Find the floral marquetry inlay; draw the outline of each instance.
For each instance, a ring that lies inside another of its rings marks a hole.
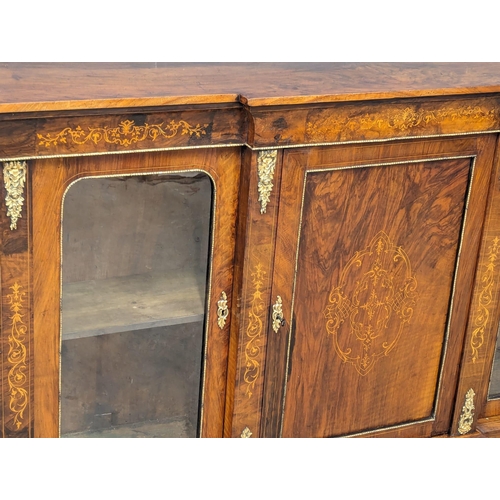
[[[250,398],[252,395],[255,384],[261,373],[260,359],[261,349],[260,345],[263,326],[263,316],[265,309],[265,304],[262,297],[262,290],[266,273],[262,268],[261,264],[258,264],[251,273],[252,279],[253,292],[248,317],[248,323],[246,331],[247,339],[245,347],[245,365],[244,380],[246,384],[245,394]]]
[[[405,325],[410,321],[417,298],[416,288],[418,283],[412,273],[409,257],[403,249],[393,243],[385,232],[380,231],[371,241],[366,248],[354,254],[342,271],[340,281],[330,294],[329,303],[324,312],[327,321],[326,325],[327,333],[333,336],[335,351],[344,362],[352,364],[360,375],[366,375],[374,366],[378,358],[388,355],[398,342]]]
[[[366,138],[380,138],[380,135],[390,131],[405,136],[420,130],[437,129],[440,133],[442,128],[451,126],[455,123],[466,120],[481,129],[493,128],[497,127],[500,117],[497,110],[483,105],[470,104],[460,105],[454,103],[441,106],[424,108],[419,106],[405,106],[389,107],[379,110],[368,110],[364,113],[355,112],[350,108],[316,116],[312,115],[306,125],[306,138],[313,138],[317,141],[326,140],[348,140],[359,137],[361,133]]]
[[[482,264],[483,270],[480,278],[481,288],[473,315],[473,330],[470,342],[472,360],[474,364],[477,360],[479,355],[479,350],[482,346],[484,342],[484,336],[490,317],[490,306],[493,301],[493,290],[495,282],[495,269],[500,250],[500,239],[496,236],[492,242]]]
[[[11,314],[11,329],[8,337],[9,351],[7,356],[7,360],[11,367],[8,373],[8,381],[10,400],[9,407],[14,415],[14,424],[17,430],[22,426],[25,412],[29,401],[27,367],[27,352],[26,343],[28,330],[23,318],[23,314],[24,308],[23,303],[25,292],[21,291],[22,287],[17,283],[10,287],[13,292],[7,296],[9,303]]]
[[[112,144],[116,144],[127,147],[133,144],[144,141],[155,141],[159,138],[164,138],[168,139],[172,138],[178,134],[185,135],[194,136],[198,138],[206,134],[207,124],[193,126],[183,120],[178,121],[172,120],[165,126],[163,123],[151,125],[147,123],[143,125],[136,125],[134,121],[130,120],[125,120],[120,123],[118,127],[89,127],[85,131],[80,125],[75,128],[67,127],[57,133],[44,135],[38,134],[39,144],[48,147],[56,146],[61,143],[66,144],[70,141],[78,145],[83,145],[89,142],[96,144],[103,142]]]

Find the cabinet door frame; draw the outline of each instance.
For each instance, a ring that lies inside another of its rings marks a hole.
[[[36,160],[32,167],[32,196],[33,258],[32,265],[33,287],[33,317],[35,365],[34,370],[34,437],[58,437],[60,421],[60,357],[61,317],[60,308],[61,272],[61,217],[64,194],[70,184],[81,178],[87,177],[200,171],[208,174],[212,181],[214,197],[211,236],[211,261],[209,265],[209,284],[205,324],[205,336],[200,411],[200,437],[223,437],[223,428],[230,322],[230,314],[222,330],[218,325],[217,309],[222,291],[226,293],[228,310],[231,311],[235,230],[239,181],[240,147],[216,149],[212,148],[183,151],[165,151],[123,155],[89,156]]]
[[[498,261],[500,254],[500,151],[497,144],[491,186],[488,197],[488,203],[482,235],[473,293],[462,357],[456,404],[451,432],[454,435],[463,435],[475,431],[478,418],[485,417],[492,417],[500,415],[500,398],[489,398],[490,383],[499,329],[500,315],[500,275]]]
[[[349,434],[353,436],[427,436],[447,433],[450,428],[466,322],[470,303],[472,286],[486,204],[486,195],[489,189],[496,137],[492,134],[447,139],[424,139],[388,142],[376,144],[344,145],[310,148],[301,148],[285,151],[283,161],[274,273],[273,278],[272,301],[281,296],[285,325],[275,333],[269,328],[266,366],[273,366],[275,371],[281,375],[279,383],[266,378],[263,404],[265,417],[262,422],[261,434],[266,437],[277,437],[282,435],[290,352],[293,325],[293,310],[294,290],[301,222],[301,206],[306,176],[311,171],[353,168],[365,166],[404,164],[412,162],[465,158],[470,158],[472,163],[471,174],[466,196],[466,219],[461,231],[459,257],[454,273],[450,313],[445,335],[446,345],[440,366],[433,413],[421,421],[398,424],[379,429]],[[334,151],[336,159],[333,163],[321,164],[321,151]]]

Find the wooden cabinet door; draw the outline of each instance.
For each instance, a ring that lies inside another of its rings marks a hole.
[[[165,407],[181,399],[184,386],[195,387],[194,403],[186,402],[194,408],[194,434],[203,437],[222,437],[226,384],[233,274],[235,227],[239,181],[240,148],[217,149],[38,160],[32,165],[33,289],[33,319],[35,364],[34,407],[36,437],[56,437],[61,433],[60,400],[75,414],[83,407],[88,413],[76,415],[88,429],[88,416],[109,420],[109,427],[127,422],[139,414],[149,421],[157,414],[153,405]],[[65,381],[61,382],[61,361],[66,354],[70,368],[62,371],[65,378],[81,379],[89,372],[91,379],[86,393],[73,388],[66,401],[61,397]],[[183,235],[191,242],[203,240],[202,252],[171,250]],[[184,334],[195,321],[200,324],[199,349],[191,353],[191,338]],[[182,265],[170,265],[172,259],[200,266],[201,274],[184,275]],[[96,218],[97,236],[92,239],[81,237],[91,218]],[[211,186],[201,205],[190,202],[201,189],[200,182]],[[197,373],[182,371],[185,358],[196,358]],[[72,234],[63,232],[69,217],[82,222]],[[81,341],[78,359],[64,346]],[[111,262],[99,271],[103,276],[95,277],[91,270],[110,257]],[[73,253],[71,258],[61,262],[65,244]],[[182,354],[171,350],[164,339],[170,337]],[[179,385],[165,392],[174,372]],[[70,211],[65,203],[77,197],[72,192],[78,192],[78,202]],[[118,299],[123,289],[128,295],[126,307]],[[149,385],[139,391],[135,387],[146,378]],[[93,307],[104,303],[103,314],[97,314]],[[173,185],[156,194],[161,183]],[[111,406],[118,399],[121,406],[115,413]],[[163,317],[149,310],[152,302]],[[114,397],[103,402],[102,394],[108,396],[112,389]],[[198,221],[200,214],[206,223],[200,230]],[[186,225],[182,214],[195,221]],[[113,371],[113,379],[105,378]],[[131,193],[141,193],[140,199]],[[70,399],[78,399],[77,406]]]
[[[262,436],[301,437],[325,437],[365,435],[394,436],[426,436],[449,431],[464,333],[494,153],[494,138],[487,136],[289,150],[284,153],[272,298],[281,303],[284,321],[269,332]]]

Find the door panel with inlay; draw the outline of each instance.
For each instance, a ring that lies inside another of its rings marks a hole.
[[[472,277],[469,266],[477,251],[477,223],[483,217],[484,205],[477,193],[481,183],[486,187],[489,181],[490,150],[482,151],[488,140],[473,139],[466,141],[435,141],[391,145],[327,148],[287,152],[284,159],[273,293],[281,298],[285,325],[277,331],[269,347],[268,362],[281,366],[281,383],[278,390],[269,387],[265,399],[268,418],[263,422],[266,435],[314,437],[353,435],[375,431],[429,433],[449,424],[449,414],[440,409],[450,404],[456,381],[452,366],[457,364],[464,323],[458,321],[464,305],[469,304],[465,285]],[[270,416],[273,402],[279,404],[278,418]]]

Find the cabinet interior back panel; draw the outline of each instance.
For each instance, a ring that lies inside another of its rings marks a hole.
[[[448,317],[472,163],[469,157],[381,166],[309,171],[305,179],[294,290],[293,313],[282,435],[310,437],[345,435],[432,418],[442,357],[445,353]]]

